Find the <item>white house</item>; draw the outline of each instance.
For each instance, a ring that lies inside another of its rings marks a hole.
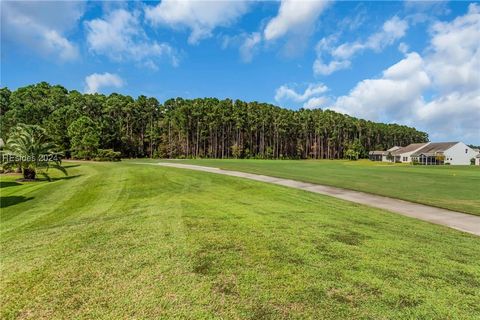
[[[392,161],[397,162],[408,163],[412,162],[411,155],[414,153],[430,144],[429,142],[425,143],[414,143],[409,145],[405,147],[400,148],[391,153],[393,157]]]
[[[377,161],[390,162],[388,155],[395,151],[402,148],[401,147],[397,146],[396,146],[393,147],[385,151],[370,151],[369,154],[369,159],[373,161]]]
[[[475,164],[480,165],[480,155],[476,150],[469,147],[462,142],[428,142],[426,143],[417,143],[411,144],[405,147],[394,147],[386,151],[373,151],[369,152],[369,158],[373,161],[396,162],[408,163],[417,162],[420,164],[429,165],[443,164],[460,165],[471,165],[471,159],[475,159]]]
[[[411,159],[421,164],[428,165],[442,164],[461,165],[471,165],[471,159],[476,157],[477,153],[471,148],[462,142],[439,142],[437,143],[430,143],[410,155]]]

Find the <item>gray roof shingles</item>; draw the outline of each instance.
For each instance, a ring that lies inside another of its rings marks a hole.
[[[400,155],[405,153],[412,152],[422,147],[427,145],[427,143],[414,143],[404,147],[403,147],[393,152],[392,151],[392,155]]]
[[[371,151],[370,150],[369,155],[386,155],[389,153],[385,151],[381,151],[375,150],[376,151]]]
[[[436,143],[431,143],[417,151],[411,156],[417,156],[421,154],[430,155],[435,155],[435,153],[439,152],[443,152],[447,150],[458,143],[459,142],[440,142]]]

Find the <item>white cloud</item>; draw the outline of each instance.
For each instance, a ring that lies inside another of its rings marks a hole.
[[[188,40],[190,44],[196,44],[202,39],[210,37],[214,28],[228,26],[233,23],[241,16],[247,12],[249,3],[248,1],[195,1],[173,0],[164,0],[156,6],[147,6],[145,9],[145,18],[154,25],[166,25],[175,28],[187,28],[192,30]]]
[[[452,12],[449,8],[449,1],[438,1],[434,0],[428,1],[406,0],[402,3],[404,3],[405,12],[408,13],[407,18],[413,26],[418,23],[432,22],[436,20],[438,16],[443,16]]]
[[[309,84],[303,93],[298,93],[292,88],[287,85],[283,85],[276,89],[275,100],[278,102],[282,100],[290,100],[296,102],[303,102],[312,97],[317,96],[324,93],[328,91],[328,87],[321,83],[315,84]]]
[[[2,23],[1,38],[25,46],[45,56],[54,56],[63,61],[74,60],[79,56],[77,45],[67,38],[67,34],[75,28],[79,20],[83,16],[85,9],[85,3],[69,1],[61,2],[9,1],[1,1],[1,17]]]
[[[431,43],[425,58],[425,67],[433,82],[433,88],[437,93],[436,97],[422,107],[418,112],[417,117],[427,128],[436,128],[431,132],[436,132],[440,138],[442,133],[455,133],[459,140],[468,139],[477,141],[480,136],[479,124],[480,120],[480,17],[480,5],[470,3],[468,13],[455,19],[451,22],[437,22],[431,28],[432,36]]]
[[[367,19],[368,15],[368,12],[365,7],[364,4],[360,3],[355,7],[355,15],[349,15],[345,17],[338,23],[337,28],[342,30],[346,30],[353,31],[357,29],[362,25],[364,24]]]
[[[418,53],[413,52],[409,54],[401,61],[384,71],[382,77],[375,79],[367,79],[360,82],[352,89],[348,95],[339,97],[336,101],[332,109],[337,111],[372,120],[379,121],[398,121],[402,122],[410,117],[416,108],[421,106],[423,102],[422,93],[430,84],[430,80],[423,67],[423,60]]]
[[[246,37],[239,49],[241,58],[245,62],[250,62],[252,59],[257,46],[261,41],[261,34],[257,32],[254,32]]]
[[[394,16],[383,24],[381,30],[371,35],[364,41],[347,42],[337,46],[333,46],[333,43],[337,41],[339,37],[330,37],[321,39],[317,45],[317,58],[314,63],[313,68],[314,73],[318,75],[328,75],[338,70],[345,69],[350,66],[352,57],[358,53],[367,50],[372,50],[376,52],[379,52],[396,41],[404,36],[408,28],[408,24],[406,21]],[[331,56],[331,61],[324,63],[322,57],[324,54]]]
[[[281,0],[277,15],[268,21],[267,24],[258,31],[250,34],[245,33],[234,36],[224,36],[222,46],[224,49],[231,46],[238,47],[241,58],[244,62],[251,62],[254,55],[260,47],[266,47],[265,44],[273,43],[276,40],[286,37],[287,39],[283,47],[283,53],[290,57],[303,50],[312,31],[316,21],[321,14],[331,2],[327,1],[303,0],[305,1],[287,0]]]
[[[409,47],[407,43],[401,42],[398,47],[398,49],[401,53],[405,54],[409,51]]]
[[[433,139],[442,140],[457,140],[478,143],[480,135],[480,129],[479,125],[480,117],[480,94],[478,91],[464,94],[456,92],[442,96],[429,102],[420,109],[417,116],[419,125],[420,124],[430,132]]]
[[[45,46],[52,52],[57,52],[61,60],[71,60],[75,59],[78,55],[78,51],[77,47],[68,40],[62,36],[55,30],[48,30],[43,34],[43,38],[45,41]]]
[[[321,97],[314,97],[305,102],[302,107],[306,109],[311,109],[324,108],[330,105],[331,104],[331,100],[329,97],[323,96],[319,96]]]
[[[431,29],[432,35],[431,45],[427,54],[427,69],[434,77],[434,83],[441,91],[471,91],[480,88],[480,6],[475,4],[470,4],[468,14],[457,18],[451,22],[438,22],[433,25]]]
[[[352,63],[348,60],[340,61],[333,60],[331,61],[327,64],[323,63],[322,59],[319,56],[314,62],[313,69],[315,74],[327,75],[331,74],[336,71],[349,68],[351,64]]]
[[[168,44],[150,40],[145,33],[140,22],[140,12],[136,11],[130,12],[123,9],[117,9],[108,13],[104,18],[100,18],[85,22],[87,34],[87,43],[91,52],[104,55],[115,61],[131,60],[137,62],[141,65],[157,69],[156,61],[163,57],[168,58],[175,67],[179,62],[174,49]]]
[[[277,16],[270,20],[264,30],[264,38],[268,41],[277,39],[284,36],[289,33],[309,32],[316,20],[329,4],[331,2],[325,1],[319,1],[311,0],[304,1],[286,0],[282,0],[280,6]]]
[[[310,83],[303,92],[297,92],[294,87],[298,87],[295,85],[292,87],[288,85],[283,85],[276,89],[275,100],[280,103],[292,102],[296,104],[301,104],[302,108],[311,109],[325,107],[331,103],[331,99],[327,96],[323,95],[328,91],[328,87],[321,83]]]
[[[408,25],[406,21],[394,16],[394,17],[386,21],[383,25],[381,30],[369,36],[364,42],[358,41],[351,43],[345,43],[335,48],[330,52],[333,57],[337,59],[349,59],[358,52],[368,49],[378,52],[385,48],[387,46],[392,44],[397,40],[401,38],[405,35]]]
[[[95,73],[90,75],[85,78],[85,90],[84,88],[85,93],[95,93],[99,92],[100,88],[105,87],[112,87],[119,88],[124,85],[124,81],[117,75],[106,72],[102,74]]]
[[[271,46],[281,42],[281,54],[288,57],[292,57],[297,56],[305,50],[308,44],[308,40],[315,29],[315,25],[320,16],[332,2],[319,0],[318,1],[312,0],[299,1],[293,0],[282,0],[278,12],[276,16],[269,20],[262,32],[265,43]]]
[[[260,32],[246,33],[244,32],[236,35],[223,35],[218,38],[221,39],[221,48],[224,50],[228,48],[233,48],[238,49],[240,57],[243,62],[247,63],[251,62],[254,56],[259,50],[262,44],[262,37]]]
[[[337,111],[372,120],[405,123],[430,132],[433,140],[452,140],[477,141],[480,134],[479,124],[480,118],[480,46],[477,41],[480,37],[480,6],[471,3],[468,13],[449,22],[437,22],[432,26],[430,45],[424,57],[415,52],[408,53],[405,58],[384,71],[379,79],[367,79],[360,82],[346,95],[337,98],[332,108]],[[427,93],[428,99],[424,98]]]
[[[376,33],[369,37],[364,45],[366,49],[371,49],[375,51],[381,50],[387,46],[393,44],[397,40],[404,37],[405,33],[408,28],[408,24],[406,21],[394,16],[394,17],[386,21],[383,26],[381,31]]]

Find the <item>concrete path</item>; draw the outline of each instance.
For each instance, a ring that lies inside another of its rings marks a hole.
[[[480,236],[480,216],[476,216],[472,215],[429,206],[401,200],[355,191],[334,187],[315,184],[286,179],[235,171],[225,170],[217,168],[168,162],[170,163],[157,163],[156,165],[201,171],[238,177],[290,187],[320,194],[331,196],[345,200],[389,211],[452,228]]]

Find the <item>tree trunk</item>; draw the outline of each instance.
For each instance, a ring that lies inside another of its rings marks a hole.
[[[34,169],[26,168],[24,168],[23,171],[23,175],[25,180],[34,180],[36,176],[36,173]]]

